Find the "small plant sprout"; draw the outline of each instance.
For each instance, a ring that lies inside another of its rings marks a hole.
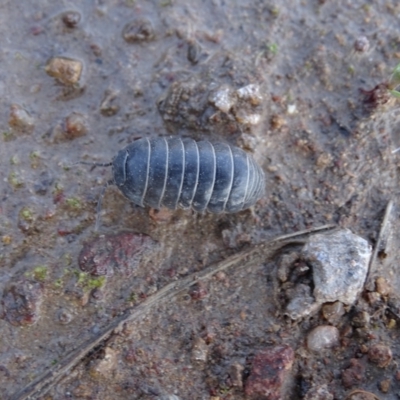
[[[400,91],[396,90],[400,85],[400,62],[394,69],[388,84],[389,91],[394,97],[399,98],[400,98]]]

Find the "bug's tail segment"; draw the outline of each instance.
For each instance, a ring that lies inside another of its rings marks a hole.
[[[252,158],[250,162],[252,168],[251,169],[250,180],[248,189],[245,201],[243,207],[245,209],[250,207],[254,205],[258,200],[264,196],[265,192],[265,176],[263,171],[259,165]]]

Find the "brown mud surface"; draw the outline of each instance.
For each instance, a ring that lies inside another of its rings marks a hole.
[[[182,0],[12,1],[0,1],[0,194],[0,386],[2,399],[179,399],[183,400],[262,399],[400,399],[400,314],[398,261],[399,193],[400,102],[387,91],[387,83],[400,58],[400,3],[395,0],[186,1]],[[97,199],[112,176],[111,168],[86,166],[78,162],[110,162],[119,150],[139,137],[173,136],[227,142],[251,152],[266,172],[266,194],[253,209],[234,214],[198,214],[189,210],[154,210],[133,205],[113,186],[108,187],[103,200],[99,232],[95,232]],[[330,304],[313,314],[292,322],[284,313],[286,300],[276,274],[283,255],[297,253],[305,240],[321,227],[345,227],[368,241],[374,250],[368,278],[355,305]],[[311,331],[326,324],[335,344],[316,351],[310,350]],[[265,377],[277,370],[274,382]]]

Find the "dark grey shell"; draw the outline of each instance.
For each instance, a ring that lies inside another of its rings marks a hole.
[[[264,195],[265,187],[264,172],[251,156],[239,148],[222,143],[213,144],[207,141],[196,142],[191,139],[169,138],[157,138],[151,139],[143,138],[132,143],[120,151],[114,159],[112,164],[115,183],[124,195],[134,203],[141,206],[147,205],[154,208],[166,207],[171,209],[182,208],[192,208],[200,213],[206,210],[213,213],[234,213],[250,207]]]

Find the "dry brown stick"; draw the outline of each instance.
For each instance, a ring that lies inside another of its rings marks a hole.
[[[376,268],[375,267],[378,255],[380,251],[386,248],[389,234],[390,234],[390,222],[394,203],[391,199],[386,206],[385,213],[383,218],[375,247],[369,263],[367,277],[365,282],[365,288],[370,291],[374,290],[373,274]]]
[[[158,304],[163,300],[169,299],[198,282],[206,279],[214,275],[218,272],[224,270],[239,263],[239,268],[247,267],[249,259],[255,263],[259,256],[261,262],[284,244],[291,243],[293,239],[301,240],[301,238],[322,230],[329,230],[335,228],[334,224],[324,226],[282,236],[276,238],[234,255],[216,264],[210,266],[201,271],[190,275],[184,278],[179,281],[168,284],[164,287],[138,305],[129,309],[121,316],[117,318],[105,328],[99,334],[83,343],[79,347],[72,351],[59,363],[53,367],[27,386],[22,390],[12,396],[9,400],[25,400],[29,399],[33,400],[45,394],[57,383],[89,353],[94,348],[111,336],[114,331],[122,328],[123,324],[136,319],[147,313],[154,305]]]

